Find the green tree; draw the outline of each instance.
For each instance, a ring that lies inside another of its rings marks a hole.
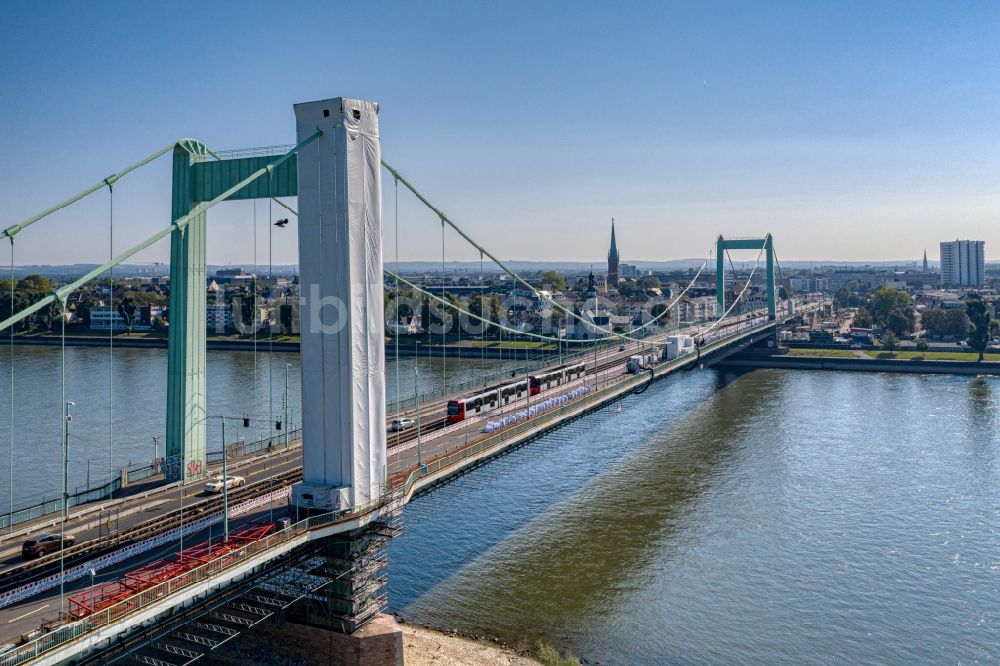
[[[922,329],[935,336],[942,336],[948,334],[948,324],[945,311],[940,308],[928,308],[921,313],[921,325]]]
[[[990,313],[985,301],[980,298],[966,300],[966,314],[970,323],[967,340],[970,347],[978,353],[978,361],[982,361],[990,340]]]
[[[47,295],[53,291],[53,285],[49,279],[39,274],[31,274],[20,280],[17,286],[18,290],[34,292],[41,292]]]
[[[838,308],[857,307],[861,304],[862,300],[858,293],[860,287],[860,283],[854,279],[844,284],[834,295],[834,303]]]
[[[882,342],[883,348],[892,356],[897,347],[897,339],[895,335],[891,330],[884,335]]]
[[[543,273],[541,278],[543,287],[546,288],[550,288],[557,291],[564,291],[567,287],[567,281],[565,277],[555,271],[550,270]]]
[[[646,289],[656,289],[660,288],[661,284],[658,278],[652,275],[648,275],[642,278],[642,286]]]
[[[873,322],[871,314],[868,309],[862,306],[858,308],[858,310],[853,320],[853,326],[860,328],[873,328]]]
[[[132,333],[137,311],[137,305],[135,299],[130,293],[121,298],[117,306],[117,311],[125,323],[128,333]]]
[[[10,301],[10,280],[4,280],[4,291],[0,296],[0,313],[6,318],[30,306],[40,300],[52,294],[54,287],[48,279],[41,275],[34,274],[25,277],[16,283],[15,290],[13,308]],[[19,324],[20,330],[50,330],[60,315],[58,304],[52,303],[22,320]]]
[[[918,352],[922,353],[926,353],[929,349],[929,345],[925,339],[920,338],[916,343],[915,347]]]
[[[874,324],[883,330],[892,332],[897,336],[903,335],[913,332],[915,320],[915,311],[911,304],[909,296],[903,291],[884,287],[880,287],[869,293],[867,307],[871,313]]]
[[[630,298],[635,294],[637,287],[635,280],[622,280],[617,286],[617,289],[620,295],[625,298]]]
[[[294,330],[294,317],[293,305],[290,303],[282,303],[279,308],[279,322],[281,334],[286,335],[292,334]]]
[[[671,319],[672,313],[667,310],[667,304],[663,303],[658,303],[652,307],[651,312],[652,317],[657,320],[657,325],[667,325]]]
[[[955,308],[947,310],[945,315],[946,325],[946,335],[954,336],[959,339],[963,339],[968,335],[970,323],[969,318],[964,310]]]
[[[421,310],[421,319],[422,327],[429,333],[434,333],[440,335],[443,331],[447,333],[457,333],[459,328],[459,319],[454,308],[459,306],[459,301],[449,292],[443,292],[441,298],[455,307],[451,307],[429,297],[424,298]]]
[[[468,311],[492,323],[498,323],[501,321],[502,311],[500,301],[496,296],[488,295],[477,295],[472,298],[469,303]],[[472,326],[477,329],[482,328],[483,334],[485,335],[490,333],[490,327],[483,324],[483,322],[469,318]]]

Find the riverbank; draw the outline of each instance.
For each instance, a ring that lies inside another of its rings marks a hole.
[[[456,633],[451,633],[400,622],[400,628],[403,633],[405,666],[540,666],[544,663],[504,644],[481,639],[461,636]]]
[[[860,351],[856,352],[845,350],[803,350],[797,349],[785,354],[763,353],[752,350],[747,350],[731,356],[721,362],[719,366],[745,369],[768,368],[871,372],[889,372],[927,374],[992,375],[1000,375],[1000,362],[994,361],[957,360],[928,356],[916,356],[892,357],[884,352],[875,357]]]
[[[113,346],[121,348],[135,348],[164,349],[168,346],[167,338],[159,336],[128,335],[124,334],[113,337]],[[254,339],[223,337],[209,337],[206,342],[208,350],[253,351],[255,344]],[[256,339],[256,349],[261,350],[270,350],[281,352],[299,352],[299,339],[278,339],[270,340],[264,337]],[[86,335],[67,335],[65,339],[66,346],[85,347],[110,347],[112,340],[108,336]],[[59,335],[32,335],[14,336],[14,345],[33,346],[60,346],[63,340]]]
[[[460,341],[443,345],[423,343],[415,345],[413,339],[400,340],[398,352],[400,357],[424,356],[430,357],[506,359],[558,356],[559,350],[557,346],[516,341],[501,343],[497,341]],[[210,337],[205,341],[209,350],[247,351],[258,350],[272,350],[278,352],[298,352],[300,348],[298,336],[284,336],[280,339],[269,339],[263,336],[256,339],[222,336]],[[113,338],[114,347],[163,349],[168,347],[167,338],[159,335],[121,334]],[[110,347],[111,339],[106,335],[66,335],[65,342],[66,346],[89,347]],[[46,334],[14,336],[14,344],[29,346],[61,346],[63,341],[61,336]],[[394,339],[387,339],[385,343],[386,355],[395,355],[397,351]]]

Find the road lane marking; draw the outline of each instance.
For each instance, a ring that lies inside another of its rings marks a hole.
[[[25,618],[48,607],[51,604],[46,604],[38,608],[8,621],[8,623],[12,623]]]

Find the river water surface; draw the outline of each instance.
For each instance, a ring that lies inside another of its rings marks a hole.
[[[708,663],[878,663],[923,664],[992,662],[1000,658],[1000,517],[998,401],[1000,386],[996,379],[764,370],[744,375],[710,370],[675,375],[644,393],[579,420],[412,502],[405,511],[406,532],[391,547],[390,603],[405,619],[529,644],[539,637],[594,662],[619,664]]]
[[[988,663],[1000,660],[1000,422],[1000,380],[983,378],[766,370],[746,374],[703,370],[679,373],[628,399],[565,426],[410,503],[404,513],[405,533],[391,545],[390,608],[411,620],[529,645],[540,638],[594,662],[616,664]],[[76,403],[71,431],[71,482],[104,477],[109,466],[108,399],[114,392],[114,463],[120,465],[152,457],[152,436],[164,434],[166,350],[116,349],[111,385],[108,349],[68,348],[66,397]],[[58,348],[15,348],[15,505],[59,490],[61,362]],[[253,352],[209,352],[209,412],[270,418],[281,412],[286,362],[289,366],[290,420],[299,421],[298,355],[260,352],[255,366]],[[511,362],[419,358],[387,363],[387,397],[410,397],[416,383],[425,391],[476,378],[482,369],[509,373]],[[7,504],[8,484],[9,356],[0,353],[0,503]],[[255,422],[250,432],[228,433],[227,437],[267,435],[271,425]],[[209,434],[214,447],[222,437],[214,423]]]
[[[109,470],[132,464],[145,465],[164,450],[167,356],[166,349],[115,348],[112,355],[108,348],[66,347],[65,400],[77,403],[71,408],[69,484],[71,490],[97,484],[109,478]],[[62,361],[59,347],[14,346],[13,351],[14,383],[13,456],[10,451],[11,397],[11,356],[8,349],[0,350],[0,511],[6,512],[11,492],[9,462],[12,458],[14,508],[61,496]],[[207,390],[208,414],[233,417],[227,424],[226,441],[249,440],[276,434],[273,423],[283,416],[286,364],[288,373],[288,419],[293,425],[300,422],[300,370],[298,353],[268,353],[266,342],[259,343],[259,351],[209,351],[207,359]],[[386,364],[386,400],[412,399],[416,385],[422,394],[479,379],[483,373],[509,373],[513,367],[524,368],[525,360],[402,358],[396,363],[389,348]],[[218,418],[208,423],[209,450],[221,451],[222,435]],[[250,429],[241,428],[244,414],[252,418]],[[160,438],[155,450],[153,438]]]

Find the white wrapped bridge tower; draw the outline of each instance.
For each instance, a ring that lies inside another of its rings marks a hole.
[[[303,481],[293,488],[293,500],[297,507],[326,511],[355,508],[377,498],[386,490],[386,460],[381,181],[380,141],[378,131],[378,104],[343,97],[294,105],[298,142],[321,130],[323,135],[300,151],[297,164],[299,231],[300,320],[302,379],[303,447]]]

